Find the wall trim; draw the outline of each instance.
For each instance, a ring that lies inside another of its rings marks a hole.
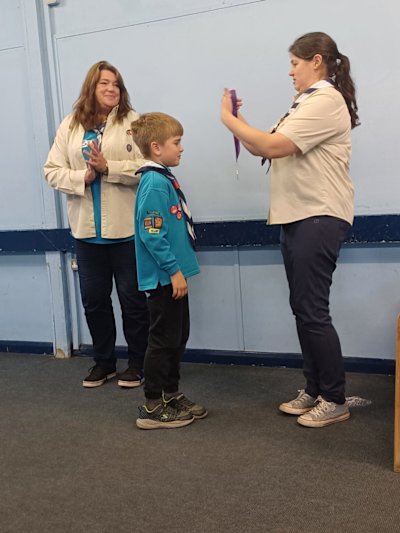
[[[218,350],[187,349],[184,356],[183,361],[192,363],[215,364],[274,367],[302,368],[302,358],[300,354],[290,353],[273,353]],[[351,357],[344,357],[345,367],[347,372],[367,373],[391,375],[395,375],[395,360],[391,360],[375,358]],[[15,353],[53,355],[53,346],[50,342],[8,341],[0,341],[0,353]],[[91,345],[81,345],[79,350],[73,350],[73,356],[93,357],[93,350]],[[118,358],[127,359],[127,347],[117,346],[115,351]]]
[[[24,341],[0,340],[0,353],[20,353],[38,355],[36,354],[49,355],[54,355],[53,342],[44,342]]]
[[[242,221],[202,222],[195,225],[198,238],[197,244],[198,248],[207,247],[265,246],[279,244],[279,238],[280,226],[268,226],[264,220],[244,220]],[[74,240],[68,228],[64,229],[40,229],[0,231],[0,253],[12,254],[17,253],[31,254],[49,252],[74,252]],[[391,214],[389,215],[363,215],[355,217],[353,228],[346,242],[349,245],[374,245],[400,245],[400,215]]]

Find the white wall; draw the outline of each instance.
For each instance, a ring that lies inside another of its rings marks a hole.
[[[400,120],[400,107],[396,105],[400,76],[399,37],[400,15],[397,1],[349,0],[307,0],[300,5],[293,1],[272,0],[256,2],[193,0],[189,2],[155,1],[147,2],[119,1],[112,3],[86,0],[83,13],[81,0],[70,0],[51,10],[63,113],[69,112],[89,65],[104,57],[120,67],[138,112],[161,110],[176,115],[185,127],[184,141],[186,149],[180,171],[197,220],[260,219],[266,216],[268,200],[267,180],[256,159],[242,152],[239,167],[240,178],[236,181],[233,142],[219,120],[219,105],[223,86],[235,87],[246,103],[243,110],[250,122],[260,128],[268,128],[291,106],[292,85],[287,74],[289,65],[287,49],[296,37],[305,32],[317,30],[326,31],[336,39],[340,51],[350,57],[357,88],[362,127],[354,131],[354,153],[352,171],[357,190],[356,214],[396,213],[398,208],[397,196],[387,192],[397,190],[397,157],[389,139],[397,134],[396,127]]]

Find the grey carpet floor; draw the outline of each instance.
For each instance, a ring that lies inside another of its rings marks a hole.
[[[43,356],[0,353],[0,532],[5,533],[121,532],[150,533],[245,533],[249,532],[294,533],[364,533],[400,531],[400,474],[393,473],[393,415],[394,377],[380,375],[348,374],[347,394],[372,400],[369,407],[354,408],[349,421],[321,429],[299,427],[296,418],[279,413],[277,406],[281,401],[290,399],[303,384],[301,371],[295,369],[189,364],[182,365],[182,390],[190,397],[206,405],[210,416],[181,429],[145,431],[137,429],[134,424],[143,389],[121,390],[114,379],[98,389],[86,390],[80,384],[92,362],[86,358],[60,360]],[[124,370],[125,363],[121,360],[119,370]]]

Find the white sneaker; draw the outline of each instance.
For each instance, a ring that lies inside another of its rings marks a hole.
[[[307,394],[304,389],[298,391],[299,393],[297,397],[294,400],[280,404],[278,409],[288,414],[297,415],[301,415],[308,412],[315,406],[317,399]]]
[[[350,416],[349,408],[347,402],[343,404],[337,404],[333,402],[329,402],[318,396],[318,402],[315,407],[299,417],[296,421],[301,425],[308,427],[323,427],[338,422],[347,420]]]

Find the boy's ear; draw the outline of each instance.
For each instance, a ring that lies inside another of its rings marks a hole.
[[[156,141],[152,141],[150,144],[150,148],[152,152],[156,155],[159,155],[160,151],[160,146],[158,142]]]

